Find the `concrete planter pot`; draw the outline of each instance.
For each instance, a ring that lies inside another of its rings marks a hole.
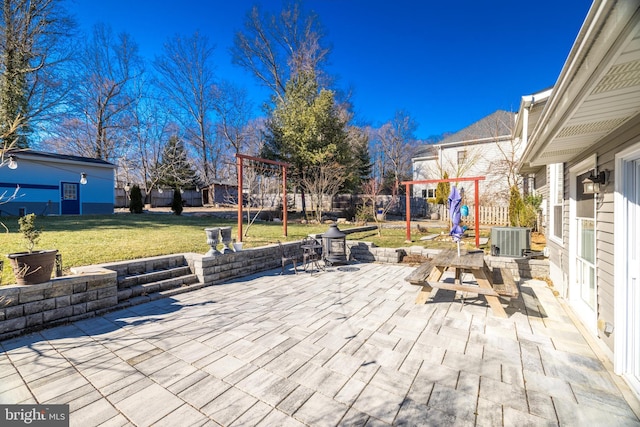
[[[41,283],[49,281],[55,266],[57,250],[42,250],[44,251],[24,252],[8,254],[7,256],[13,269],[17,285],[29,285]]]

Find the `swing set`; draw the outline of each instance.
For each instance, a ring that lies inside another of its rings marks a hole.
[[[238,179],[238,187],[237,230],[237,241],[242,243],[243,227],[243,172],[244,160],[245,160],[279,166],[282,172],[282,194],[283,216],[282,220],[283,224],[283,234],[286,238],[288,234],[287,225],[287,215],[288,211],[287,204],[287,195],[286,191],[287,179],[287,167],[292,166],[286,163],[237,153],[235,154],[236,160]]]
[[[448,183],[453,182],[455,183],[465,181],[474,181],[474,202],[475,242],[476,248],[479,248],[479,239],[480,235],[479,222],[479,181],[486,180],[484,176],[480,177],[457,178],[443,179],[419,180],[401,182],[405,185],[406,213],[406,241],[411,242],[411,229],[410,220],[411,216],[410,209],[410,185],[415,184],[427,184]]]

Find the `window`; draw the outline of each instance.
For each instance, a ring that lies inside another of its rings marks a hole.
[[[457,161],[458,165],[461,165],[465,163],[467,157],[467,153],[466,150],[462,150],[457,152]]]
[[[422,189],[422,198],[428,199],[437,197],[436,196],[436,190],[437,189],[433,188]]]
[[[76,184],[68,183],[63,183],[63,200],[77,200],[77,186]]]
[[[550,183],[549,187],[550,195],[550,225],[551,236],[561,240],[562,238],[563,214],[564,171],[562,162],[550,165]]]

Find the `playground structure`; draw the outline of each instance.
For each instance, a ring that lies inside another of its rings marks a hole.
[[[474,223],[475,231],[475,242],[476,248],[479,248],[479,181],[485,180],[485,176],[481,177],[454,178],[444,179],[417,180],[409,181],[403,181],[401,184],[405,185],[406,215],[406,240],[411,242],[411,220],[410,197],[408,197],[410,193],[410,185],[417,184],[427,184],[467,182],[472,181],[474,182],[474,199],[475,219]]]
[[[287,203],[287,194],[286,190],[287,182],[287,169],[290,165],[286,163],[237,153],[236,155],[237,163],[238,185],[238,196],[237,241],[242,243],[243,225],[243,161],[247,160],[279,166],[282,172],[282,203],[283,207],[282,211],[283,233],[285,237],[288,235],[287,226],[287,216],[288,212]]]

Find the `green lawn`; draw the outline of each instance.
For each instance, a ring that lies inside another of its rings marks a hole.
[[[184,215],[180,216],[165,214],[113,214],[115,215],[59,216],[36,217],[36,226],[44,230],[36,249],[58,249],[62,256],[65,272],[71,267],[160,255],[185,252],[205,253],[209,249],[203,229],[208,227],[232,226],[232,236],[237,238],[237,221],[216,218]],[[264,222],[252,225],[243,241],[246,248],[262,246],[280,241],[299,240],[311,233],[322,233],[328,229],[328,224],[302,224],[290,221],[288,228],[288,237],[283,237],[283,224],[275,222]],[[0,254],[5,262],[1,284],[14,283],[12,270],[6,257],[8,253],[25,251],[24,241],[18,230],[18,222],[16,217],[4,217],[0,220],[10,231],[2,233],[0,239]],[[404,227],[384,228],[380,238],[375,231],[349,234],[348,239],[370,241],[379,246],[390,247],[407,246]],[[413,235],[414,245],[424,243],[417,241],[421,235]],[[430,242],[430,246],[438,246],[438,242]],[[243,230],[248,231],[246,223]],[[352,227],[345,225],[341,229]],[[438,228],[430,232],[439,232]]]

